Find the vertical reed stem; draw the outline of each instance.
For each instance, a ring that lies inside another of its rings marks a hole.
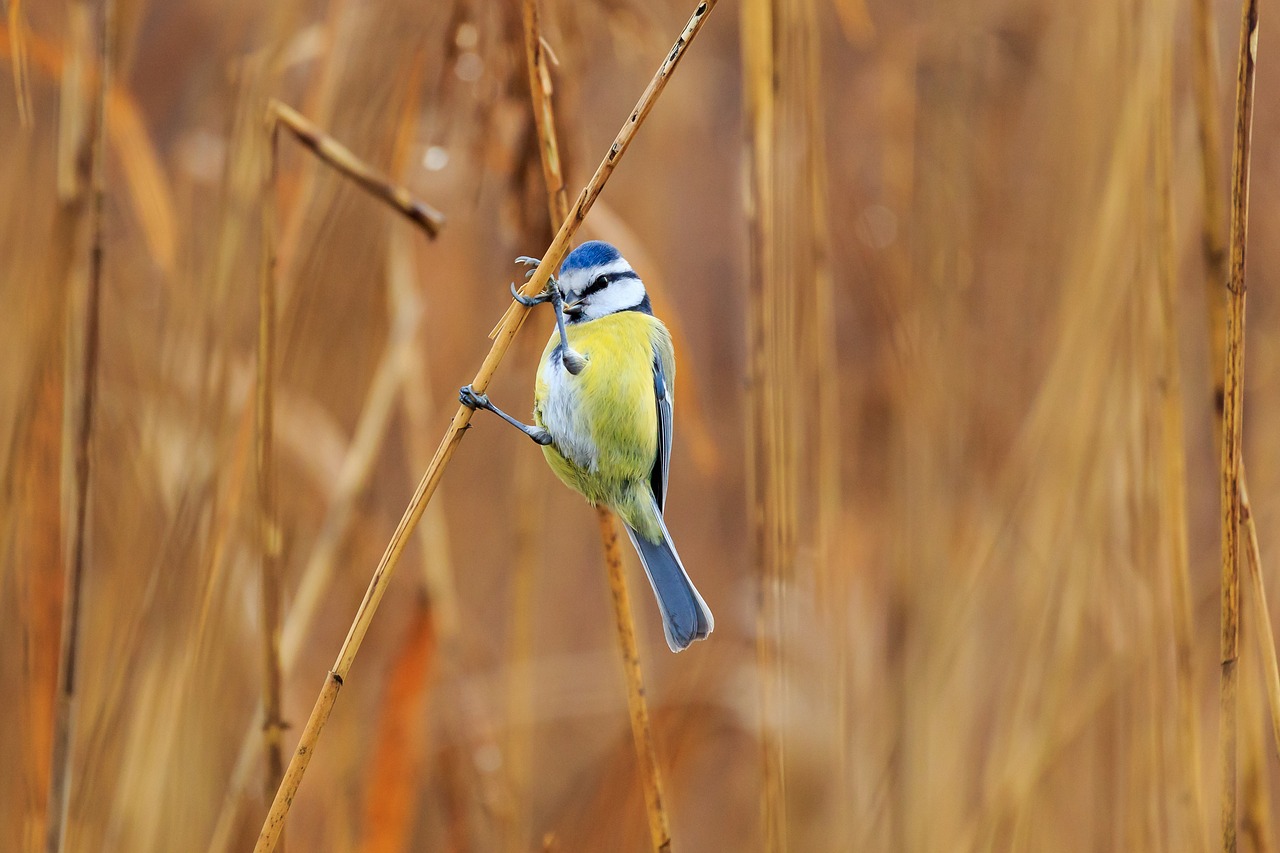
[[[46,853],[59,853],[66,845],[71,767],[71,746],[77,685],[78,646],[86,556],[86,534],[93,433],[100,352],[100,309],[103,263],[103,221],[105,190],[107,96],[110,89],[114,36],[114,0],[102,0],[98,52],[99,69],[91,159],[92,196],[89,210],[91,241],[83,321],[79,403],[75,418],[74,452],[75,456],[72,538],[70,549],[71,562],[67,571],[60,644],[59,675],[52,745],[50,789],[46,817]],[[68,339],[76,336],[69,331]]]
[[[1237,842],[1237,701],[1239,610],[1239,568],[1241,501],[1244,326],[1246,302],[1245,272],[1250,154],[1256,62],[1258,15],[1257,0],[1243,0],[1238,64],[1232,169],[1226,355],[1222,440],[1222,585],[1221,688],[1222,850],[1235,851]]]
[[[277,513],[274,462],[274,374],[276,331],[276,229],[275,180],[278,163],[278,122],[270,111],[266,120],[267,163],[262,191],[262,240],[259,291],[259,319],[256,388],[255,454],[257,485],[262,619],[263,691],[263,734],[266,757],[265,796],[269,802],[284,772],[282,737],[285,725],[282,714],[281,619],[280,536]]]
[[[1186,817],[1194,838],[1203,845],[1205,834],[1201,772],[1199,707],[1195,693],[1193,626],[1187,528],[1187,492],[1182,405],[1183,395],[1180,371],[1176,305],[1175,221],[1172,190],[1173,142],[1172,98],[1173,94],[1172,57],[1174,46],[1170,43],[1164,49],[1164,71],[1158,109],[1155,169],[1159,209],[1158,302],[1162,335],[1161,394],[1162,469],[1161,512],[1163,524],[1170,534],[1172,626],[1176,680],[1176,735],[1184,765],[1183,804],[1180,810]]]
[[[616,523],[611,511],[597,507],[599,524],[614,605],[618,635],[626,678],[629,710],[635,750],[644,790],[652,849],[657,853],[669,853],[671,846],[670,828],[664,805],[661,779],[646,701],[639,655]]]

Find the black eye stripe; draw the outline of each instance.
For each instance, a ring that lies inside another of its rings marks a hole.
[[[585,297],[601,291],[610,284],[622,279],[638,279],[639,277],[634,271],[628,270],[627,271],[597,276],[588,287],[583,290],[581,296]]]

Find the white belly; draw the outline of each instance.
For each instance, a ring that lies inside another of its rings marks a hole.
[[[577,378],[568,372],[559,358],[552,358],[544,362],[541,369],[547,386],[547,391],[541,407],[542,425],[550,434],[561,454],[580,468],[589,471],[596,471],[598,458],[596,443],[591,438],[588,420],[581,404],[581,391]]]

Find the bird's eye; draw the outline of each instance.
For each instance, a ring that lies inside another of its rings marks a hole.
[[[594,279],[590,285],[583,291],[583,296],[586,296],[598,292],[606,287],[610,282],[608,275],[600,275]]]

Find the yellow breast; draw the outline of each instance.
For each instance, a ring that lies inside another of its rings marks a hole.
[[[648,478],[656,458],[658,428],[653,369],[655,335],[666,335],[661,323],[650,315],[627,310],[585,323],[571,324],[567,329],[570,346],[588,361],[578,377],[567,372],[559,359],[559,334],[553,333],[540,361],[535,392],[535,422],[551,433],[554,443],[543,449],[550,465],[562,480],[595,503],[613,504],[626,485]]]

